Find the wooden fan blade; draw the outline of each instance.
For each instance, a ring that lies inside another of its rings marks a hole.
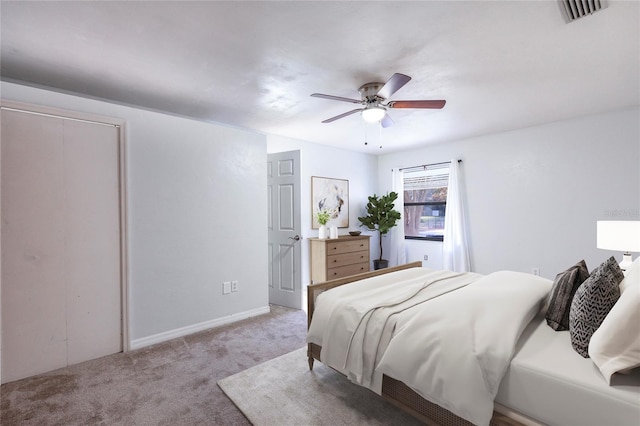
[[[389,98],[397,91],[410,81],[412,77],[399,73],[395,73],[384,85],[378,92],[377,95],[385,99]]]
[[[310,96],[314,97],[332,100],[334,100],[352,103],[362,104],[362,100],[359,100],[342,97],[336,96],[317,93],[314,93]]]
[[[406,101],[407,100],[402,100],[398,101],[393,101],[389,102],[386,106],[390,108],[409,108],[432,109],[441,109],[445,106],[446,100],[410,100]]]
[[[358,108],[360,109],[355,109],[336,116],[322,121],[322,123],[329,123],[337,120],[347,116],[363,110],[363,108]]]
[[[385,114],[385,115],[381,121],[381,126],[384,128],[390,127],[394,125],[394,122],[388,114]]]

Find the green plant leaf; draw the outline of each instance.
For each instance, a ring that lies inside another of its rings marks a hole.
[[[398,194],[393,191],[385,195],[379,197],[375,194],[368,197],[368,202],[366,206],[367,215],[362,217],[357,217],[361,224],[371,230],[378,231],[380,235],[380,260],[382,260],[382,236],[388,233],[397,223],[401,218],[400,212],[394,209],[394,201],[398,198]]]
[[[317,222],[321,225],[326,225],[329,220],[331,216],[330,212],[326,210],[322,210],[317,212],[316,215]]]

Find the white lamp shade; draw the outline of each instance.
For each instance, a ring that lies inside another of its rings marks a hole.
[[[369,123],[373,123],[381,120],[385,116],[386,112],[384,108],[376,106],[372,106],[364,109],[361,114],[364,120]]]
[[[597,248],[602,249],[629,252],[640,252],[640,221],[597,221]]]

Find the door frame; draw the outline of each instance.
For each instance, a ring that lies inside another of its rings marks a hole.
[[[0,108],[3,109],[63,119],[88,122],[98,124],[114,126],[118,129],[118,147],[119,205],[120,235],[120,273],[121,315],[121,341],[122,352],[130,351],[129,300],[129,294],[128,243],[128,224],[127,193],[126,130],[126,121],[122,119],[46,106],[10,100],[0,99]]]

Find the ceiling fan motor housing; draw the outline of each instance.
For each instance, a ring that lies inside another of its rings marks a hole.
[[[362,99],[367,105],[367,106],[380,104],[378,103],[384,99],[377,95],[380,90],[384,85],[384,83],[376,82],[370,82],[362,85],[358,90],[361,95]]]

